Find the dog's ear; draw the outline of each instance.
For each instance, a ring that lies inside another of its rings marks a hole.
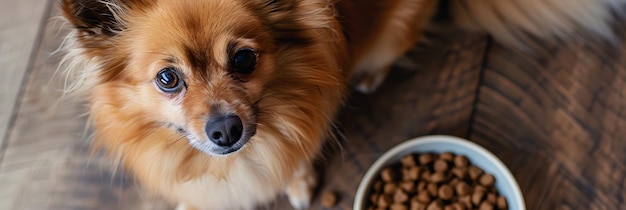
[[[125,7],[121,1],[111,0],[63,0],[61,4],[61,9],[65,18],[86,38],[91,37],[105,38],[114,36],[124,29],[123,18]]]

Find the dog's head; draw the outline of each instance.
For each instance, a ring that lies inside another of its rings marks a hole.
[[[304,140],[315,146],[328,130],[328,124],[341,100],[344,82],[342,74],[343,44],[328,1],[221,0],[210,1],[140,0],[117,1],[113,0],[64,0],[62,7],[64,15],[75,28],[76,49],[80,49],[81,60],[91,62],[90,69],[79,70],[93,79],[90,98],[97,131],[120,134],[107,134],[109,138],[129,138],[122,133],[135,129],[145,133],[136,136],[146,136],[151,129],[167,128],[186,139],[194,148],[211,155],[225,155],[238,151],[260,135],[271,136],[272,141],[291,142],[299,148]],[[276,142],[266,142],[266,144],[281,144]]]

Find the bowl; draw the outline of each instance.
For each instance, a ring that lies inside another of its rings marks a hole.
[[[507,199],[508,206],[510,210],[525,210],[525,203],[518,184],[506,166],[494,155],[482,147],[470,141],[456,137],[439,135],[433,135],[420,137],[406,141],[394,147],[378,158],[368,170],[359,185],[356,195],[353,207],[354,210],[364,210],[367,202],[367,196],[371,187],[372,182],[383,168],[399,161],[404,156],[413,153],[436,153],[451,152],[457,155],[465,155],[471,163],[481,168],[487,173],[492,174],[496,180],[495,186],[499,193]]]

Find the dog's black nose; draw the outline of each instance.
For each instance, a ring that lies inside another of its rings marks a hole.
[[[235,142],[239,141],[242,135],[243,131],[243,125],[241,120],[238,116],[232,115],[217,115],[211,117],[206,124],[205,129],[209,139],[216,144],[220,146],[232,146]]]

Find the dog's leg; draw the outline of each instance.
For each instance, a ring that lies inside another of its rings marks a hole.
[[[365,93],[372,92],[382,84],[395,61],[413,46],[419,40],[421,32],[435,12],[438,0],[392,0],[373,3],[365,0],[344,1],[339,7],[344,8],[347,19],[343,21],[348,23],[346,34],[350,37],[349,45],[354,56],[354,60],[351,84],[357,90]]]
[[[317,177],[312,165],[306,161],[302,161],[299,165],[292,178],[286,187],[285,192],[292,206],[296,209],[305,209],[309,208],[313,195],[314,190],[317,184]]]

